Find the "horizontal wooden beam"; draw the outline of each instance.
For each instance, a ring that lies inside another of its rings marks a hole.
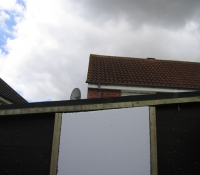
[[[148,106],[152,106],[164,104],[186,103],[191,102],[200,102],[200,96],[195,96],[197,97],[178,98],[166,99],[152,100],[125,102],[106,103],[96,104],[88,104],[60,106],[44,107],[20,108],[22,109],[4,109],[0,110],[0,116],[9,115],[27,114],[36,113],[62,113],[70,113],[74,112],[91,111],[102,110],[113,109],[128,108],[135,107]]]

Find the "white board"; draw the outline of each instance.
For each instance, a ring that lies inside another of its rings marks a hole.
[[[134,175],[150,175],[150,147],[149,124],[149,107],[139,107],[135,108],[130,108],[89,112],[72,113],[63,114],[61,132],[60,149],[58,167],[58,175]]]

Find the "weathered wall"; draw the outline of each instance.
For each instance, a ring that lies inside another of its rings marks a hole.
[[[187,175],[189,174],[196,175],[200,174],[200,103],[187,103],[183,104],[167,105],[156,106],[157,133],[158,167],[158,175]]]
[[[29,175],[49,175],[50,163],[51,158],[52,144],[54,124],[55,114],[51,113],[52,114],[35,114],[23,115],[1,116],[0,119],[0,174],[9,174],[20,175],[24,174]]]

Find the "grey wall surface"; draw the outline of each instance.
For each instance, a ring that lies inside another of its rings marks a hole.
[[[136,108],[132,108],[112,110],[89,112],[74,113],[68,114],[63,114],[61,133],[60,148],[58,167],[58,175],[131,175],[150,175],[150,149],[149,126],[149,107],[138,107]]]

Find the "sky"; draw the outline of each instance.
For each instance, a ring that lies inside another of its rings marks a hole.
[[[99,111],[89,112],[69,113],[63,114],[62,121],[62,125],[60,145],[58,164],[58,175],[134,175],[150,175],[150,150],[149,125],[149,107],[136,107],[134,108],[130,108]]]
[[[157,59],[191,61],[200,62],[200,0],[122,0],[81,0],[0,0],[0,7],[0,77],[12,87],[29,102],[63,100],[69,100],[72,90],[77,87],[82,91],[82,98],[87,98],[87,86],[86,81],[89,58],[89,54],[95,54],[144,58],[153,57]]]

